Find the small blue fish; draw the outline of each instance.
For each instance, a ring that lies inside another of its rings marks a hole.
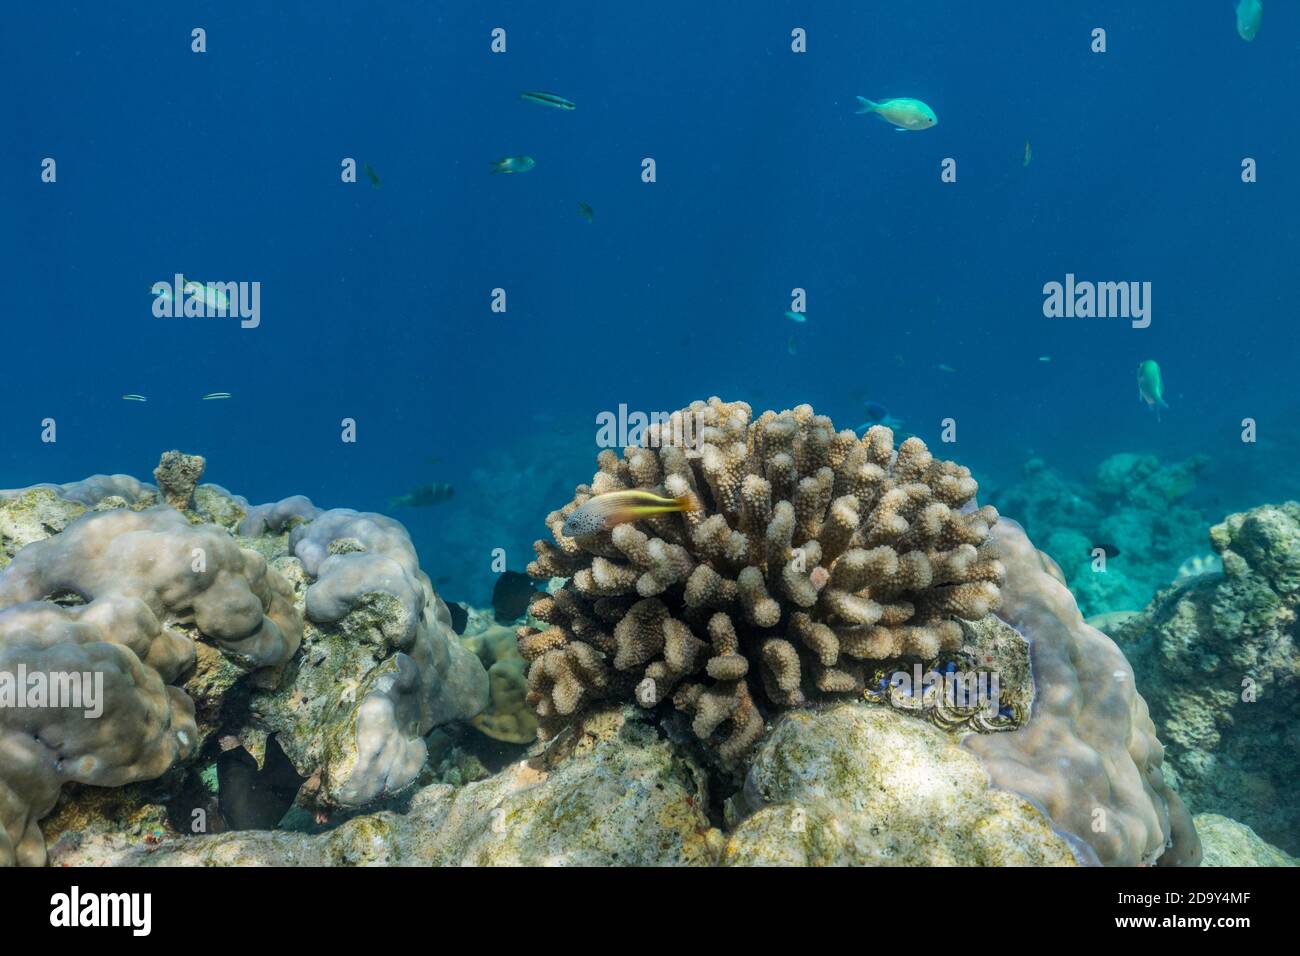
[[[797,323],[805,323],[807,320],[807,315],[803,312],[796,312],[792,310],[788,310],[784,312],[784,316],[788,319]]]

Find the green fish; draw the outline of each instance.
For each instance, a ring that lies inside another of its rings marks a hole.
[[[520,93],[520,98],[527,101],[566,111],[573,111],[576,107],[573,102],[556,94],[542,91],[525,91]]]
[[[501,173],[519,173],[526,172],[534,168],[535,162],[533,158],[526,156],[514,156],[499,159],[491,163],[494,174]]]
[[[380,188],[381,184],[380,177],[370,164],[364,164],[363,169],[373,188]]]
[[[915,131],[930,128],[937,124],[937,117],[931,108],[922,101],[910,98],[894,98],[878,103],[858,95],[859,108],[857,114],[874,113],[900,131]]]
[[[1163,385],[1161,372],[1156,360],[1144,360],[1139,366],[1137,372],[1137,379],[1139,391],[1139,398],[1156,411],[1157,421],[1160,420],[1159,409],[1169,407],[1163,398]]]
[[[587,203],[580,201],[578,203],[578,213],[587,223],[594,223],[594,209]]]
[[[792,310],[788,310],[784,312],[784,316],[791,321],[798,323],[805,323],[807,320],[807,315],[803,312],[796,312]]]
[[[1239,0],[1236,9],[1236,20],[1237,32],[1242,39],[1249,42],[1255,39],[1261,24],[1263,8],[1261,0]]]

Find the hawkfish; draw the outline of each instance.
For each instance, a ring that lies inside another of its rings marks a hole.
[[[689,493],[673,498],[667,498],[643,490],[627,490],[605,493],[591,498],[568,516],[562,528],[562,535],[573,537],[594,534],[648,516],[660,514],[692,512],[699,510],[700,506],[694,494]]]

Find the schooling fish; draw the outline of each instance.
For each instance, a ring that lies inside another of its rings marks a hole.
[[[582,219],[589,223],[594,223],[594,210],[587,202],[578,201],[578,213]]]
[[[647,491],[627,490],[606,493],[593,497],[569,515],[562,528],[562,532],[567,538],[592,534],[651,515],[698,511],[700,506],[694,495],[689,493],[675,498],[665,498]]]
[[[203,401],[221,400],[230,399],[233,395],[228,392],[212,392],[201,397]]]
[[[380,188],[382,184],[379,176],[372,166],[365,164],[363,169],[373,188]]]
[[[1025,168],[1029,165],[1032,159],[1032,150],[1030,142],[1027,139],[1024,146],[1023,162],[1022,164]]]
[[[505,157],[492,162],[493,173],[519,173],[526,172],[534,168],[536,160],[527,156],[515,156],[513,157]]]
[[[784,316],[788,319],[797,323],[805,323],[807,320],[807,314],[803,312],[796,312],[792,310],[788,310],[784,312]]]
[[[1159,422],[1159,409],[1169,407],[1163,398],[1163,384],[1160,368],[1155,360],[1145,360],[1138,366],[1137,377],[1140,399],[1155,410]]]
[[[894,98],[878,103],[858,95],[859,107],[856,114],[875,113],[900,131],[915,131],[929,128],[937,125],[937,117],[931,108],[922,101],[910,98]]]
[[[147,402],[147,398],[145,396],[137,394],[124,394],[121,399],[128,401]]]
[[[1261,24],[1263,7],[1262,0],[1239,0],[1236,9],[1236,18],[1237,32],[1242,39],[1249,42],[1255,39]]]
[[[542,91],[525,91],[520,93],[520,98],[530,102],[570,112],[576,108],[573,102],[556,94]]]

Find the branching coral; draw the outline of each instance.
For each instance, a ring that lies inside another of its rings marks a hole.
[[[891,430],[877,425],[861,439],[805,406],[753,418],[750,406],[711,398],[673,415],[673,423],[649,428],[643,446],[601,453],[593,481],[577,488],[572,502],[547,517],[553,540],[536,542],[531,576],[570,578],[563,588],[534,602],[531,613],[548,627],[520,629],[519,648],[529,663],[529,697],[542,720],[542,733],[553,733],[593,699],[630,694],[647,709],[667,700],[689,715],[698,738],[718,741],[721,760],[734,763],[758,740],[764,725],[758,701],[781,709],[862,691],[864,662],[903,657],[931,658],[960,644],[963,634],[955,619],[977,620],[997,606],[1004,567],[985,549],[995,510],[966,508],[978,489],[967,468],[934,458],[920,439],[910,438],[895,450]],[[683,514],[661,514],[574,539],[561,532],[566,518],[593,496],[632,487],[669,497],[693,496],[700,508]],[[668,442],[669,431],[686,418],[699,423],[693,448]]]

